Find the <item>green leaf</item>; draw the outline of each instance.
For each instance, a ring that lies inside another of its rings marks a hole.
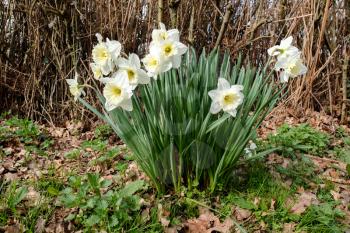
[[[79,199],[75,194],[69,193],[71,194],[66,194],[60,198],[61,201],[64,206],[71,208],[76,207],[78,204]]]
[[[119,223],[119,222],[118,218],[114,215],[113,214],[110,218],[110,219],[109,223],[111,227],[116,227]]]
[[[128,184],[122,189],[118,192],[121,197],[127,197],[132,195],[136,192],[143,188],[144,184],[144,181],[142,180],[137,180],[139,181],[135,181]]]
[[[105,188],[109,187],[112,183],[112,180],[108,179],[103,179],[105,180],[101,181],[100,186],[101,184],[101,188]]]
[[[90,227],[95,225],[99,223],[101,219],[100,218],[99,216],[95,215],[91,215],[90,217],[85,220],[85,224],[88,226],[90,226]]]
[[[47,189],[47,191],[50,195],[55,196],[57,196],[59,194],[59,190],[56,188],[52,186],[49,186]]]
[[[108,202],[104,200],[99,200],[96,204],[97,209],[101,210],[103,211],[108,209]]]
[[[86,204],[86,207],[91,209],[95,207],[96,202],[96,198],[89,198]]]
[[[22,201],[27,194],[28,193],[28,189],[26,187],[22,187],[18,189],[15,194],[13,198],[9,204],[11,205],[11,208],[13,208]]]
[[[350,137],[347,137],[343,138],[344,143],[349,146],[350,146]]]
[[[235,204],[241,208],[245,209],[252,210],[256,209],[256,206],[251,202],[243,198],[239,197],[233,199],[233,203]]]
[[[89,173],[87,175],[89,184],[97,194],[100,194],[99,187],[100,189],[99,178],[100,180],[100,176],[99,174],[95,174]]]

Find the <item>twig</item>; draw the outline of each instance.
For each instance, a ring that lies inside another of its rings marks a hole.
[[[347,108],[346,110],[347,104],[346,105],[347,99],[347,80],[348,82],[347,76],[349,60],[349,56],[347,53],[346,49],[344,49],[344,54],[345,52],[344,59],[343,67],[342,80],[342,100],[343,100],[342,104],[341,119],[341,123],[343,124],[347,124]]]
[[[175,28],[177,27],[177,17],[178,9],[180,2],[180,0],[170,0],[169,4],[169,8],[171,23],[172,27]]]
[[[227,5],[227,8],[224,17],[219,34],[217,40],[215,44],[215,48],[218,48],[219,44],[220,45],[223,38],[224,33],[225,34],[229,20],[233,12],[233,6],[231,2]]]
[[[188,42],[191,44],[193,44],[194,40],[193,34],[194,22],[194,15],[195,11],[194,4],[194,0],[192,0],[191,8],[192,6],[191,12],[190,23],[189,27]]]
[[[163,0],[158,0],[158,23],[161,23],[163,18],[163,13],[164,7]]]

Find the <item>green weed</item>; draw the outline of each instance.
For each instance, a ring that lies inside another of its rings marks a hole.
[[[336,219],[345,217],[345,215],[342,211],[336,208],[336,203],[332,202],[331,203],[327,203],[323,203],[319,205],[312,205],[307,209],[306,213],[303,214],[297,227],[298,230],[303,230],[311,233],[315,232],[320,233],[341,233],[345,231],[344,226]]]
[[[317,184],[321,182],[321,179],[316,175],[315,170],[315,166],[311,159],[305,156],[301,155],[298,160],[294,160],[290,162],[286,168],[282,167],[283,166],[277,164],[276,169],[279,173],[284,175],[286,178],[290,178],[292,180],[293,186],[294,187],[302,186],[306,188],[308,188],[309,187],[311,183],[317,183]]]
[[[47,134],[42,132],[35,123],[27,119],[21,119],[16,116],[14,116],[4,121],[0,128],[0,140],[3,145],[7,145],[12,146],[16,143],[17,140],[22,143],[23,143],[27,153],[34,153],[38,154],[42,156],[47,156],[46,150],[53,144],[53,140],[47,136]]]
[[[108,125],[104,124],[97,126],[94,132],[95,138],[98,139],[108,139],[112,134],[113,136],[114,132],[112,128]]]
[[[106,230],[109,232],[119,232],[122,230],[134,228],[132,227],[140,221],[139,211],[140,213],[140,197],[134,194],[145,186],[143,181],[137,181],[127,184],[123,189],[109,189],[113,181],[103,179],[97,174],[89,174],[83,177],[79,176],[73,176],[69,178],[69,186],[62,191],[59,199],[64,207],[76,209],[78,210],[66,217],[67,222],[68,221],[74,220],[74,223],[88,231],[94,229]]]
[[[231,191],[225,196],[222,198],[221,209],[220,211],[226,215],[232,211],[232,207],[237,206],[244,209],[250,210],[257,220],[265,222],[269,231],[279,231],[283,228],[283,224],[287,222],[293,221],[298,217],[288,212],[290,207],[285,205],[287,198],[293,195],[295,191],[282,185],[282,182],[271,176],[267,167],[260,161],[255,161],[254,163],[250,163],[245,173],[242,175],[244,179],[240,180],[231,187]]]
[[[294,158],[297,152],[308,153],[313,154],[319,156],[323,156],[326,152],[330,143],[328,135],[313,128],[307,124],[302,124],[298,126],[292,127],[284,123],[277,131],[277,135],[269,135],[267,142],[267,147],[279,147],[283,148],[279,151],[282,155],[287,156]]]

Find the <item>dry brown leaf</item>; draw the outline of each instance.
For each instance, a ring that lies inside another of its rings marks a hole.
[[[177,233],[178,231],[177,227],[167,227],[164,229],[164,233]],[[181,230],[181,229],[182,228],[178,229]]]
[[[224,233],[228,233],[232,232],[234,224],[233,220],[229,218],[227,218],[223,223],[219,225],[214,227],[207,230],[208,233],[219,232]]]
[[[199,208],[200,215],[198,218],[194,219],[190,219],[184,224],[186,233],[207,233],[216,232],[227,233],[232,232],[233,224],[234,226],[232,219],[226,219],[222,224],[219,219],[219,218],[215,216],[212,212],[205,208]]]
[[[340,193],[333,190],[330,191],[330,192],[333,197],[335,201],[338,201],[341,197]]]
[[[143,222],[148,222],[146,221],[150,220],[150,208],[147,208],[143,210],[141,214],[141,218]]]
[[[162,223],[160,224],[164,227],[168,227],[170,223],[170,222],[171,221],[166,218],[170,215],[170,212],[164,209],[162,205],[163,204],[158,204],[158,220]]]
[[[260,202],[261,198],[259,197],[255,197],[253,203],[255,206],[258,206]]]
[[[283,226],[283,231],[281,232],[286,233],[294,233],[295,231],[295,229],[296,223],[292,222],[293,223],[285,223]]]
[[[275,199],[271,199],[270,208],[271,211],[274,211],[275,209],[275,203],[276,203]]]
[[[243,209],[239,207],[235,207],[234,211],[234,215],[237,220],[240,221],[244,220],[251,216],[251,211],[246,209]]]
[[[296,214],[300,214],[304,212],[307,208],[308,207],[312,204],[317,204],[318,202],[316,195],[310,192],[303,192],[299,197],[298,201],[295,204],[291,209],[291,212]]]
[[[35,233],[40,233],[44,232],[45,228],[46,220],[44,218],[40,217],[39,217],[36,223],[35,228]]]
[[[24,228],[23,225],[22,225],[18,223],[11,225],[3,227],[4,228],[0,228],[0,230],[2,230],[6,233],[15,233],[24,232]]]
[[[32,206],[36,206],[39,203],[40,199],[40,193],[36,191],[35,191],[34,187],[29,187],[28,190],[28,192],[25,198],[24,199],[26,202],[27,200],[26,205],[32,207]]]
[[[16,173],[7,173],[5,174],[4,175],[4,180],[7,182],[16,181],[14,180],[18,179],[18,177]]]

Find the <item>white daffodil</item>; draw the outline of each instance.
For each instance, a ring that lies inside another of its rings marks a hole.
[[[302,60],[300,56],[300,53],[296,54],[296,55],[279,59],[276,64],[275,67],[276,70],[282,70],[282,72],[280,75],[280,79],[282,83],[287,82],[288,82],[289,78],[290,77],[294,78],[300,75],[305,75],[308,69],[302,62]]]
[[[121,50],[121,44],[117,41],[106,39],[106,42],[103,42],[102,37],[100,34],[96,34],[99,43],[95,46],[94,47],[92,51],[92,55],[93,59],[97,66],[99,66],[103,75],[108,75],[113,69],[115,65],[114,64],[117,60],[120,54]]]
[[[157,79],[157,75],[158,75],[171,69],[172,65],[172,64],[170,61],[159,54],[147,54],[142,60],[143,63],[148,73],[149,77],[154,77],[152,78]]]
[[[163,23],[159,23],[160,27],[160,29],[154,29],[152,32],[152,41],[155,43],[159,43],[165,40],[179,41],[179,31],[176,29],[166,30],[166,28],[164,24]]]
[[[181,43],[181,42],[169,40],[165,40],[159,43],[154,43],[152,42],[150,46],[150,53],[153,54],[159,54],[166,59],[170,59],[173,68],[179,68],[181,64],[181,55],[183,55],[187,50],[187,46]]]
[[[81,86],[78,82],[78,78],[79,76],[76,72],[75,74],[75,78],[73,79],[66,79],[67,84],[68,82],[70,92],[74,97],[75,102],[82,94],[85,95],[85,92],[83,90],[83,86]]]
[[[126,74],[128,78],[129,84],[134,88],[139,84],[146,84],[150,82],[150,79],[147,73],[142,69],[141,70],[141,66],[139,58],[136,54],[130,54],[128,58],[128,59],[123,58],[119,58],[117,64],[119,68],[119,69],[117,73],[121,73],[122,72]]]
[[[210,111],[212,114],[216,114],[222,110],[228,113],[234,117],[236,116],[237,112],[237,107],[241,104],[242,104],[244,97],[243,93],[240,91],[244,90],[242,85],[234,85],[230,86],[230,84],[227,80],[223,78],[219,78],[218,83],[218,87],[216,90],[212,90],[208,92],[208,94],[212,100],[212,105],[211,103]]]
[[[103,77],[103,75],[102,70],[100,66],[94,63],[90,63],[90,66],[93,73],[95,79],[99,79]]]
[[[127,111],[132,111],[133,107],[131,98],[133,94],[132,92],[132,88],[129,84],[128,79],[125,73],[118,73],[120,74],[116,74],[111,78],[103,78],[100,80],[106,84],[103,90],[103,94],[106,99],[105,107],[107,111],[111,111],[116,108],[120,107]]]
[[[282,40],[280,44],[272,47],[268,49],[268,54],[271,56],[277,56],[279,60],[279,58],[283,58],[289,56],[293,56],[299,52],[298,48],[292,46],[293,37],[291,36],[287,38]]]

